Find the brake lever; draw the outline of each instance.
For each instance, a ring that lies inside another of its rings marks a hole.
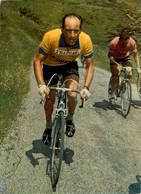
[[[85,99],[84,99],[82,100],[81,101],[81,105],[80,103],[79,108],[84,108],[85,106]]]

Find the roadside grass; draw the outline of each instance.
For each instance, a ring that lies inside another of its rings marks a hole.
[[[32,59],[35,54],[35,48],[38,41],[33,39],[27,32],[24,28],[27,24],[31,26],[30,22],[26,20],[25,21],[19,17],[18,13],[13,11],[9,7],[5,5],[2,9],[2,13],[1,20],[2,18],[1,33],[1,52],[0,56],[1,60],[0,83],[0,108],[1,106],[0,113],[0,133],[1,141],[6,134],[7,134],[9,126],[13,120],[20,109],[20,105],[26,94],[28,90],[29,84],[29,72],[31,64]]]
[[[61,23],[61,19],[67,12],[74,12],[83,16],[84,21],[83,26],[83,30],[91,36],[94,46],[94,62],[95,66],[108,70],[109,70],[109,62],[107,55],[109,43],[112,38],[117,35],[122,28],[130,28],[139,46],[139,50],[141,48],[140,27],[140,12],[136,11],[137,7],[130,7],[121,0],[105,0],[101,1],[97,0],[53,0],[55,1],[47,0],[35,0],[37,1],[29,0],[28,1],[22,0],[17,1],[2,1],[1,4],[1,51],[0,55],[1,59],[0,84],[0,105],[1,109],[0,114],[0,133],[1,139],[7,134],[9,126],[19,112],[21,103],[28,91],[29,85],[29,74],[32,60],[37,51],[38,47],[43,35],[45,32],[54,28],[59,28]],[[130,3],[136,3],[132,0],[129,0]]]

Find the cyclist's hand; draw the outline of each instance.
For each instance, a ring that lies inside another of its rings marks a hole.
[[[80,93],[81,100],[82,99],[83,99],[87,100],[90,96],[90,92],[86,89],[82,89]]]
[[[121,71],[122,67],[120,64],[117,64],[117,70],[120,71]]]
[[[39,92],[40,96],[41,94],[43,101],[46,94],[46,98],[49,98],[49,93],[50,91],[48,87],[44,84],[40,85],[39,84],[38,94]]]

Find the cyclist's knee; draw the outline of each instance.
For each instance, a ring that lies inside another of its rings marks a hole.
[[[77,101],[77,94],[74,92],[68,92],[67,96],[68,98],[68,100],[75,101]]]
[[[127,66],[132,67],[132,63],[131,60],[129,60],[125,62],[124,65],[125,66]]]
[[[128,79],[131,79],[132,75],[132,73],[131,71],[129,75],[128,73],[128,77],[127,75]]]

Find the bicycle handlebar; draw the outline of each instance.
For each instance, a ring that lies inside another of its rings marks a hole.
[[[121,65],[120,68],[119,73],[120,75],[120,72],[128,73],[132,70],[137,70],[137,68],[135,67],[125,66],[125,67]],[[139,74],[138,72],[137,75]]]
[[[80,94],[80,91],[73,89],[60,87],[49,87],[50,90],[58,91],[61,90],[59,91],[70,92],[75,92]]]
[[[133,70],[137,70],[137,68],[135,67],[125,66],[127,67],[122,66],[121,69],[121,70],[126,71],[127,69],[127,73],[129,69],[130,71]]]
[[[75,89],[66,88],[60,87],[49,87],[49,90],[59,91],[70,92],[75,92],[79,94],[80,94],[80,91],[79,91]],[[85,104],[85,99],[82,100],[81,98],[81,105],[78,107],[83,108]],[[41,99],[40,104],[44,104],[46,96],[44,93],[44,99]]]

